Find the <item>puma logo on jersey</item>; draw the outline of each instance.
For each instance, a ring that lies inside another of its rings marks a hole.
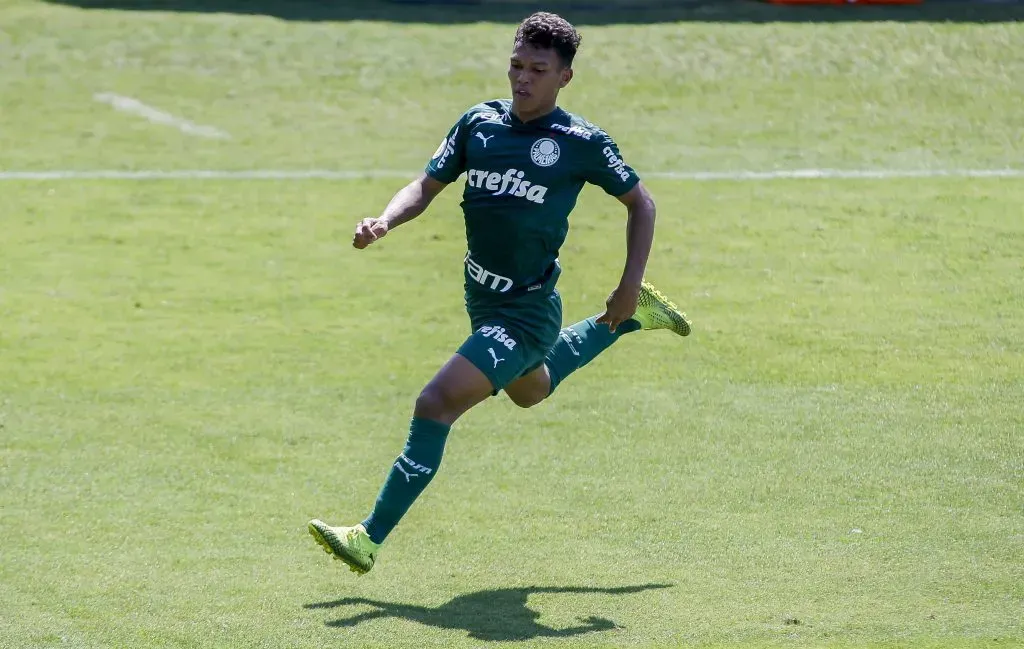
[[[470,169],[467,176],[467,186],[490,191],[492,196],[500,196],[505,195],[523,198],[538,204],[543,204],[548,188],[524,179],[525,171],[509,169],[503,173]]]
[[[497,357],[496,353],[493,348],[488,348],[489,353],[494,361],[494,368],[497,368],[498,363],[503,361],[506,359]]]
[[[474,135],[482,141],[484,147],[486,149],[488,140],[494,137],[493,135],[489,136],[485,136],[480,132],[476,132]]]
[[[517,342],[507,334],[505,328],[500,326],[485,326],[479,329],[484,338],[492,338],[495,342],[503,344],[507,349],[512,350],[516,347]]]
[[[614,172],[624,181],[628,181],[629,175],[625,168],[625,162],[609,147],[605,147],[602,152],[609,161],[608,167]]]

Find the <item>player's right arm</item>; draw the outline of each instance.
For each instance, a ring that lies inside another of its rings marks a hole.
[[[465,147],[472,115],[472,108],[456,122],[443,139],[420,177],[407,185],[394,196],[380,217],[364,219],[357,225],[352,246],[362,249],[386,235],[389,230],[413,219],[422,214],[433,199],[449,184],[458,178],[465,169]]]
[[[424,212],[431,202],[448,185],[424,173],[396,193],[383,212],[380,217],[364,219],[357,224],[353,240],[353,246],[358,249],[362,249],[386,235],[388,231],[415,218]]]

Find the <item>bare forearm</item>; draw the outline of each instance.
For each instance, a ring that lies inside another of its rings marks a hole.
[[[353,238],[353,247],[363,249],[385,236],[391,229],[411,220],[423,213],[433,199],[444,189],[447,184],[437,180],[425,173],[397,192],[380,216],[375,218],[365,218],[358,223]]]
[[[628,210],[627,231],[627,256],[620,284],[626,286],[634,286],[639,287],[643,278],[653,242],[656,214],[655,202],[647,194],[630,206]]]
[[[381,218],[385,220],[390,230],[415,218],[424,212],[434,197],[425,191],[421,182],[417,180],[412,182],[397,192],[382,213]]]

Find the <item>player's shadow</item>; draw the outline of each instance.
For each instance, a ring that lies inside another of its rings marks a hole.
[[[616,623],[606,618],[591,616],[581,619],[581,624],[565,628],[553,628],[537,623],[540,613],[526,606],[530,594],[600,594],[623,595],[654,589],[669,588],[671,584],[643,584],[645,585],[604,588],[598,587],[528,587],[483,590],[458,596],[437,607],[431,607],[389,602],[360,597],[350,597],[332,601],[308,604],[303,608],[318,609],[352,606],[364,606],[372,609],[352,616],[326,622],[329,627],[352,627],[367,621],[385,618],[396,618],[414,621],[424,625],[447,629],[461,629],[467,631],[471,638],[483,641],[522,641],[540,637],[565,637],[619,628]]]

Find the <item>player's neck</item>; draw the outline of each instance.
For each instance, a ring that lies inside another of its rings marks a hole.
[[[521,122],[525,123],[542,118],[554,112],[557,108],[556,101],[549,104],[530,111],[525,111],[513,105],[512,112]]]

